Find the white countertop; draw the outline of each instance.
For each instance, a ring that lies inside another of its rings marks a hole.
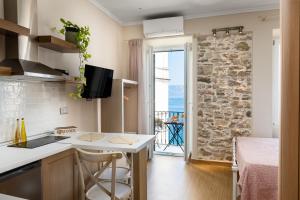
[[[10,170],[36,161],[64,151],[69,149],[73,146],[70,144],[65,144],[56,142],[51,144],[46,145],[32,149],[19,148],[11,147],[4,146],[0,147],[0,173],[2,173]]]
[[[0,194],[0,200],[27,200],[22,198],[16,197],[15,197],[3,194]]]
[[[28,149],[11,147],[4,146],[0,147],[0,174],[8,171],[39,160],[64,151],[73,148],[81,148],[97,150],[106,150],[127,152],[136,153],[154,141],[155,136],[151,135],[145,135],[137,134],[139,135],[132,134],[110,133],[104,134],[104,138],[98,141],[92,142],[81,141],[77,139],[80,135],[85,133],[77,133],[73,135],[72,134],[71,138],[54,143],[46,145],[32,149]],[[119,135],[133,137],[138,139],[138,141],[132,145],[124,144],[113,144],[108,141],[111,137]]]
[[[155,136],[153,135],[132,134],[108,133],[103,133],[104,138],[100,140],[92,142],[84,141],[79,140],[78,137],[82,134],[86,134],[82,132],[77,134],[72,134],[69,139],[63,140],[59,143],[72,144],[74,148],[80,148],[94,150],[101,150],[116,151],[132,153],[137,153],[148,145],[155,140]],[[127,144],[114,144],[108,141],[112,138],[117,136],[124,136],[130,139],[134,140],[138,141],[137,142],[131,145]]]

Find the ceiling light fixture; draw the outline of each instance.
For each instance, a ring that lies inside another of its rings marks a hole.
[[[234,31],[237,30],[241,35],[243,32],[244,26],[237,26],[235,27],[227,27],[223,28],[213,29],[212,30],[213,35],[216,36],[217,34],[217,32],[225,32],[227,36],[228,35],[230,34],[230,31]]]

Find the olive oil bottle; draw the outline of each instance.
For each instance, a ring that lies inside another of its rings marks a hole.
[[[19,119],[16,119],[16,127],[15,131],[14,142],[15,144],[20,142],[21,138],[20,131],[19,123]]]
[[[21,142],[26,142],[27,140],[27,136],[25,127],[25,123],[24,118],[22,118],[21,123]]]

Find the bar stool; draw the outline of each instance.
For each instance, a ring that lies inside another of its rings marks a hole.
[[[131,198],[131,188],[128,184],[122,183],[116,181],[116,161],[122,158],[122,153],[113,152],[105,153],[90,152],[76,148],[75,155],[78,166],[80,179],[81,200],[87,199],[92,200],[127,200]],[[99,179],[99,176],[111,165],[111,180],[103,180]],[[102,162],[103,164],[97,173],[93,174],[88,164],[97,164]],[[84,171],[92,181],[94,185],[88,189],[84,179]]]
[[[131,181],[131,175],[132,165],[131,158],[131,154],[122,153],[123,156],[126,160],[126,165],[128,166],[117,166],[116,169],[116,181],[118,182],[125,183],[129,184]],[[113,177],[111,177],[112,173],[112,168],[111,167],[107,167],[100,175],[98,174],[97,173],[99,172],[96,172],[95,177],[96,175],[99,179],[104,181],[109,180]]]

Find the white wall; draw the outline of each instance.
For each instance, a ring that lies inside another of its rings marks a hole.
[[[169,105],[169,87],[168,89],[169,83],[169,72],[168,67],[169,69],[168,58],[168,52],[157,52],[159,53],[155,53],[155,61],[154,65],[155,69],[155,111],[168,111]]]
[[[0,141],[7,141],[12,138],[15,127],[16,118],[24,117],[26,125],[27,135],[32,136],[41,133],[53,130],[53,128],[61,126],[72,125],[78,126],[80,130],[91,131],[96,131],[96,120],[95,101],[75,100],[69,98],[67,94],[71,91],[72,86],[61,83],[26,82],[14,81],[8,81],[0,80],[0,96],[1,100],[0,105]],[[67,105],[69,114],[65,115],[59,115],[59,108]]]
[[[273,132],[272,130],[273,137],[279,137],[280,133],[280,123],[281,103],[281,62],[280,41],[280,30],[276,28],[273,32],[273,89],[273,106],[272,104],[273,110],[273,116],[272,120],[273,124]]]
[[[272,39],[273,41],[272,32],[273,28],[279,28],[279,10],[274,10],[270,11],[267,11],[248,13],[213,17],[185,20],[185,35],[200,34],[206,35],[211,33],[212,28],[216,28],[241,25],[245,26],[245,31],[253,31],[253,136],[262,137],[272,137]],[[141,25],[125,27],[123,33],[125,42],[128,40],[135,38],[143,38],[143,30]],[[126,53],[126,48],[124,50]]]
[[[8,130],[11,134],[14,128],[7,125],[15,121],[16,118],[25,117],[28,135],[34,135],[54,128],[60,126],[74,125],[79,127],[79,130],[88,131],[97,131],[97,101],[75,100],[71,99],[68,94],[75,89],[75,85],[55,83],[7,81],[0,77],[0,142],[7,138],[7,134],[4,130]],[[64,37],[51,31],[51,27],[61,27],[59,20],[62,16],[80,25],[89,25],[92,34],[90,46],[88,50],[93,56],[89,63],[99,66],[114,69],[114,78],[123,78],[122,73],[122,50],[123,40],[122,33],[123,27],[104,14],[96,7],[87,0],[38,0],[38,35],[54,35],[62,38]],[[66,69],[70,71],[71,75],[77,75],[79,61],[78,54],[64,54],[46,49],[39,48],[38,57],[39,61],[52,67]],[[4,59],[4,52],[3,37],[0,35],[0,60]],[[67,105],[69,114],[65,115],[60,115],[59,108]],[[0,17],[3,17],[3,0],[0,0]]]
[[[87,25],[90,27],[91,37],[91,41],[88,50],[92,55],[92,57],[88,63],[103,67],[114,69],[114,78],[122,78],[122,71],[120,70],[122,65],[122,44],[123,40],[122,35],[122,27],[116,22],[101,12],[100,10],[87,0],[38,0],[38,31],[40,35],[47,35],[51,34],[63,38],[65,37],[50,30],[54,27],[61,28],[60,18],[64,18],[72,21],[80,25]],[[78,55],[74,54],[63,54],[41,48],[39,48],[39,60],[54,67],[68,69],[72,75],[78,74],[78,66],[79,62]]]
[[[91,37],[91,41],[88,50],[92,55],[92,57],[89,61],[89,64],[112,69],[114,70],[114,78],[122,78],[122,44],[123,39],[122,36],[122,27],[116,22],[102,12],[88,0],[71,0],[73,1],[65,0],[38,0],[38,29],[39,35],[45,35],[49,34],[54,35],[63,39],[63,36],[53,31],[52,27],[61,28],[60,18],[64,18],[72,21],[80,25],[87,25],[90,27]],[[63,54],[42,48],[39,48],[39,61],[56,68],[68,69],[71,75],[78,75],[78,68],[79,62],[78,55],[74,54]],[[95,102],[94,105],[95,119],[82,118],[83,121],[94,121],[93,129],[97,130],[97,118],[96,109],[97,111],[97,106]]]

